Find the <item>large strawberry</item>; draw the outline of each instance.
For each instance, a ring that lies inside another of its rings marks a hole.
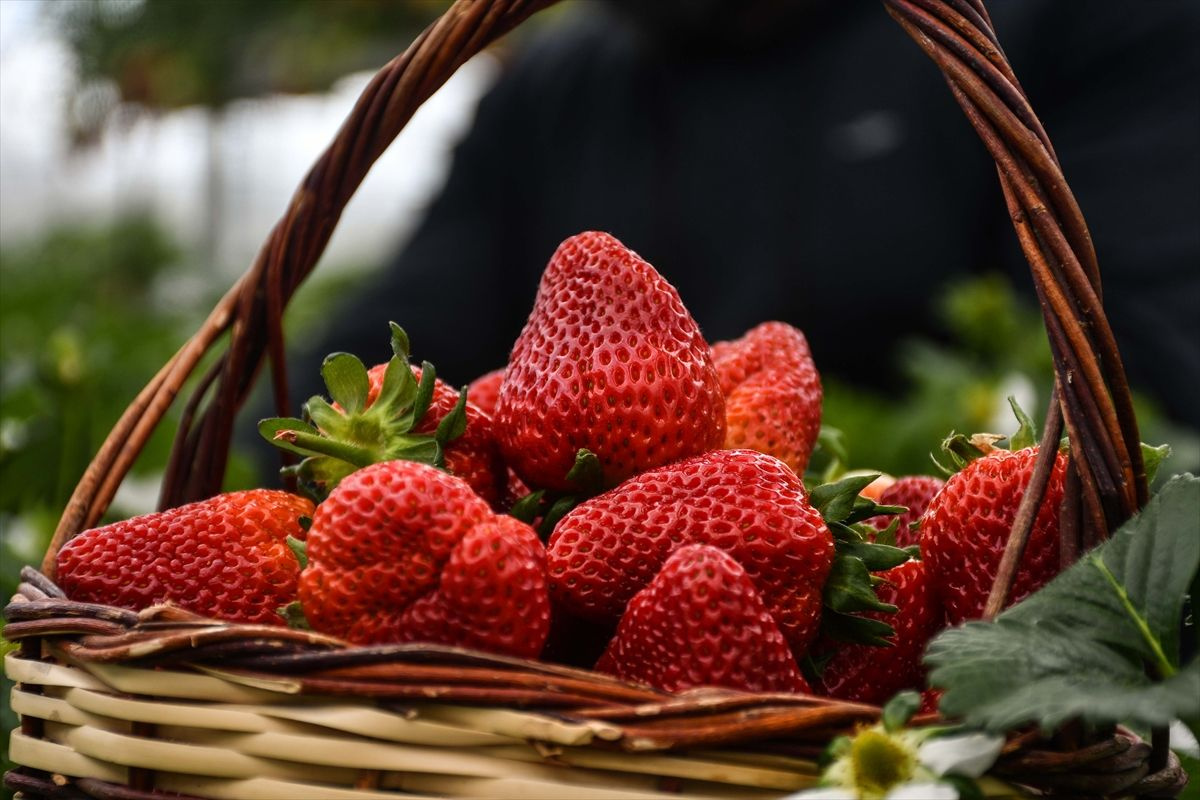
[[[632,598],[615,635],[596,665],[596,670],[673,692],[697,686],[720,686],[751,691],[806,692],[810,691],[784,638],[751,579],[734,558],[719,548],[703,545],[687,545],[675,550],[652,581]]]
[[[783,322],[766,322],[750,330],[739,340],[715,343],[711,348],[726,404],[726,448],[749,448],[776,456],[800,475],[804,472],[820,431],[822,396],[822,385],[805,337],[801,331]]]
[[[246,623],[284,624],[277,610],[295,599],[300,566],[286,542],[288,535],[303,539],[305,535],[300,519],[314,514],[311,501],[282,491],[260,489],[223,494],[205,500],[84,531],[60,550],[57,560],[58,582],[71,599],[139,610],[155,604],[171,602],[199,614]]]
[[[498,518],[464,481],[435,468],[410,461],[390,461],[367,466],[346,477],[317,508],[308,537],[308,565],[300,579],[299,595],[306,617],[315,629],[359,643],[397,642],[418,640],[467,645],[518,655],[535,655],[543,646],[549,623],[549,603],[540,546],[534,533],[518,521]]]
[[[821,515],[812,507],[799,477],[778,459],[750,450],[718,450],[642,473],[610,491],[580,504],[559,521],[549,542],[547,558],[553,596],[570,612],[602,623],[616,623],[634,594],[650,583],[674,550],[691,543],[712,545],[728,552],[740,563],[754,583],[791,648],[799,655],[817,632],[822,607],[822,588],[834,555],[834,541]]]
[[[566,239],[554,253],[542,277],[532,313],[515,344],[504,376],[496,419],[498,435],[505,460],[529,485],[560,490],[574,489],[567,477],[581,448],[598,455],[605,485],[611,486],[639,472],[721,446],[725,432],[724,401],[707,343],[674,289],[654,268],[607,233],[588,232]]]
[[[907,507],[906,511],[895,517],[889,516],[881,516],[871,519],[872,524],[881,531],[889,527],[894,520],[898,520],[895,545],[899,547],[905,547],[919,543],[919,532],[914,526],[920,519],[932,499],[944,487],[944,481],[931,476],[902,476],[881,492],[877,502],[881,505]]]
[[[887,638],[890,646],[880,647],[854,643],[824,643],[833,653],[821,671],[821,692],[842,699],[880,705],[902,689],[922,689],[924,682],[924,671],[921,661],[927,643],[940,627],[942,618],[941,608],[929,587],[923,561],[912,560],[878,574],[883,581],[877,591],[879,601],[897,606],[896,613],[866,612],[866,616],[884,621],[893,626],[895,633]]]
[[[508,478],[495,438],[493,422],[489,414],[473,403],[469,396],[465,406],[465,426],[461,435],[446,444],[443,456],[446,470],[466,481],[474,491],[495,508],[500,508]],[[412,433],[434,435],[440,423],[454,411],[460,400],[460,393],[436,377],[428,409],[422,418],[413,425]],[[365,407],[370,408],[380,393],[388,364],[383,362],[368,370],[369,388]],[[422,367],[411,367],[414,379],[419,382],[423,376]]]
[[[953,625],[979,617],[983,611],[1021,499],[1031,477],[1037,454],[1036,446],[1012,452],[996,448],[968,463],[948,480],[942,489],[931,501],[920,522],[920,547],[932,584],[945,608],[947,621]],[[1010,592],[1009,603],[1014,603],[1040,588],[1059,572],[1059,516],[1063,495],[1066,455],[1059,453]]]

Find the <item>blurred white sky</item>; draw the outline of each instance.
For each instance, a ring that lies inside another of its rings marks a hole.
[[[0,236],[6,241],[26,238],[57,222],[102,221],[125,209],[150,208],[185,244],[200,244],[204,229],[209,115],[196,108],[109,126],[97,146],[71,153],[64,116],[74,79],[71,53],[41,12],[44,0],[0,0]],[[371,74],[349,75],[325,95],[279,96],[235,103],[225,112],[216,143],[222,173],[217,258],[223,283],[244,271],[283,210],[302,177],[334,135]],[[384,261],[410,230],[432,193],[441,185],[453,146],[471,120],[476,102],[496,74],[495,61],[486,54],[469,62],[423,107],[372,170],[345,213],[325,255],[326,264],[375,264]]]

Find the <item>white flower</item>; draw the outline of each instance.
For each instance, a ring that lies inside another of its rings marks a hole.
[[[1004,743],[1003,737],[977,733],[938,737],[936,729],[886,731],[881,725],[861,729],[852,739],[845,739],[834,746],[835,759],[822,776],[824,787],[800,792],[790,796],[786,800],[957,800],[959,795],[956,787],[938,780],[941,776],[958,775],[974,779],[982,776],[995,761]]]
[[[995,762],[1005,742],[1004,737],[980,733],[970,733],[961,735],[936,738],[931,738],[920,747],[918,758],[921,764],[939,776],[951,774],[962,775],[973,779],[981,777]]]

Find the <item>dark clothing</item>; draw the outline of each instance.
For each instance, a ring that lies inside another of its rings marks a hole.
[[[791,37],[752,52],[660,47],[604,3],[582,3],[524,47],[480,106],[475,126],[457,151],[447,185],[398,259],[381,274],[321,349],[355,351],[371,363],[389,356],[386,321],[396,319],[410,332],[417,357],[427,357],[456,385],[502,364],[530,309],[540,274],[559,241],[584,229],[608,230],[644,257],[672,282],[710,340],[735,337],[762,320],[783,319],[805,330],[822,372],[873,382],[893,343],[909,335],[939,335],[929,304],[947,281],[971,272],[1004,270],[1023,288],[1032,283],[1005,211],[994,167],[936,68],[876,2],[813,3]],[[1200,428],[1200,11],[1200,4],[1181,0],[1071,3],[1048,0],[1005,0],[990,4],[999,37],[1048,132],[1091,228],[1104,278],[1106,305],[1133,380],[1181,421]]]

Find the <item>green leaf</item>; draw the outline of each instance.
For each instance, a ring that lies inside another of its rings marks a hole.
[[[406,332],[395,321],[389,322],[389,326],[391,334],[391,347],[395,356],[401,361],[407,363],[411,354],[411,347],[409,338]]]
[[[557,499],[546,512],[538,528],[539,535],[545,540],[550,536],[558,522],[579,503],[580,498],[573,495],[567,495]]]
[[[453,409],[438,424],[435,434],[436,441],[443,446],[462,435],[467,426],[466,407],[467,387],[463,386],[457,402]]]
[[[904,563],[910,560],[911,556],[908,550],[878,543],[864,542],[846,542],[837,542],[838,553],[853,557],[862,561],[868,571],[877,572],[886,570]]]
[[[545,490],[537,490],[526,495],[515,502],[508,511],[510,515],[527,524],[532,524],[537,517],[541,509],[543,499],[545,495]]]
[[[327,357],[322,364],[321,374],[331,398],[348,413],[354,413],[362,410],[365,406],[369,388],[369,381],[366,368],[358,358],[348,353],[336,353]]]
[[[300,601],[296,600],[278,608],[277,612],[285,621],[286,625],[290,628],[300,630],[312,630],[301,605]]]
[[[893,697],[885,704],[882,710],[881,720],[886,731],[893,732],[901,730],[911,719],[920,707],[922,701],[921,696],[918,692],[907,690],[899,693]]]
[[[1008,401],[1019,424],[1018,431],[1010,438],[1009,447],[1014,451],[1027,448],[1038,444],[1038,436],[1035,425],[1029,416],[1021,407],[1014,396],[1008,396]]]
[[[306,542],[290,535],[284,540],[289,548],[295,556],[302,570],[306,568],[308,563],[307,548]]]
[[[424,418],[431,404],[436,382],[436,370],[430,362],[426,361],[422,363],[421,377],[412,406],[411,412],[413,424],[419,424]]]
[[[274,446],[301,455],[309,455],[308,451],[295,444],[293,437],[288,434],[297,432],[312,433],[312,427],[300,419],[275,417],[261,420],[258,424],[258,431],[263,438]]]
[[[879,473],[867,473],[843,478],[833,483],[827,483],[813,489],[810,495],[810,502],[822,515],[826,520],[843,521],[849,516],[854,508],[862,490],[879,477]]]
[[[566,479],[574,485],[583,496],[590,497],[595,496],[603,491],[604,485],[603,469],[599,459],[594,453],[582,447],[577,452],[574,464],[567,474]]]
[[[890,637],[894,637],[895,632],[892,626],[875,619],[839,612],[826,607],[822,613],[821,634],[840,641],[860,643],[884,647],[893,647]]]
[[[880,601],[873,590],[870,572],[862,560],[856,557],[839,554],[834,560],[824,590],[825,605],[834,611],[846,613],[858,611],[872,611],[895,612],[897,607]]]
[[[1140,446],[1148,485],[1153,484],[1162,462],[1171,456],[1172,450],[1170,446],[1166,444],[1154,447],[1141,442]]]
[[[1047,731],[1074,717],[1096,724],[1123,722],[1154,726],[1179,718],[1190,724],[1200,721],[1200,660],[1180,668],[1179,631],[1185,596],[1200,567],[1200,480],[1189,475],[1173,478],[1144,509],[1101,545],[1036,593],[997,617],[993,623],[973,623],[944,633],[930,644],[925,660],[932,668],[930,684],[946,688],[941,709],[950,716],[961,716],[968,723],[998,732],[1034,722]]]
[[[379,394],[370,410],[396,420],[405,417],[399,427],[406,431],[417,421],[401,412],[411,408],[418,390],[417,384],[407,361],[393,355],[385,368],[384,377]]]

